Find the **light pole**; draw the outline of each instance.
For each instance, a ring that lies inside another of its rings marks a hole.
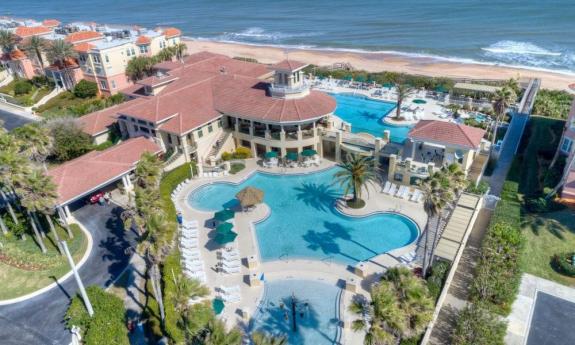
[[[66,241],[63,240],[60,242],[70,265],[74,274],[77,283],[80,290],[81,295],[87,309],[89,316],[92,317],[94,313],[91,303],[86,292],[83,284],[79,275],[72,257],[69,251]]]

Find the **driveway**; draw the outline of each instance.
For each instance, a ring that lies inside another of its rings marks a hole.
[[[65,329],[63,319],[71,297],[77,293],[77,286],[73,276],[60,285],[43,294],[22,302],[5,306],[0,306],[0,342],[4,345],[68,345],[71,340],[69,331]],[[88,259],[79,271],[85,286],[94,285],[107,286],[119,275],[128,264],[130,257],[125,254],[125,250],[131,246],[135,245],[136,233],[124,230],[119,216],[121,209],[114,205],[109,206],[87,205],[73,212],[74,216],[91,233],[93,240],[93,249]]]

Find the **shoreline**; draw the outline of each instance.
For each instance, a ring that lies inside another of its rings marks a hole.
[[[575,77],[557,72],[533,70],[535,69],[484,64],[448,61],[440,58],[411,56],[380,52],[357,52],[311,49],[292,49],[288,50],[290,59],[298,60],[303,62],[320,66],[331,65],[335,63],[348,63],[356,69],[371,72],[387,71],[435,77],[482,79],[536,78],[542,79],[542,87],[548,89],[569,91],[568,85],[575,82]],[[253,58],[262,63],[273,63],[278,62],[286,58],[286,49],[271,46],[211,41],[183,38],[182,42],[186,43],[190,54],[203,51],[221,54],[231,57],[238,57]]]

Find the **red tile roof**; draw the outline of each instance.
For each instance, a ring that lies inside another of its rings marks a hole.
[[[270,66],[270,69],[275,70],[293,71],[298,70],[308,65],[307,63],[291,60],[286,59],[278,63],[274,64]]]
[[[74,32],[67,35],[65,39],[66,42],[73,43],[78,43],[82,42],[91,41],[102,38],[103,37],[101,33],[93,31],[77,31],[79,32]]]
[[[176,37],[181,36],[181,32],[179,29],[171,27],[167,28],[164,28],[162,32],[165,37],[168,38]]]
[[[139,137],[130,139],[122,143],[103,151],[93,151],[71,161],[50,169],[48,173],[52,178],[57,187],[58,196],[58,203],[61,205],[65,204],[94,191],[100,188],[134,169],[135,166],[144,152],[148,152],[157,153],[161,152],[161,148],[156,144],[150,140],[143,137]]]
[[[85,53],[89,51],[95,47],[93,44],[87,42],[83,42],[74,45],[74,50],[78,52]]]
[[[441,144],[458,146],[474,150],[478,148],[485,133],[485,130],[478,128],[449,122],[434,120],[420,120],[414,128],[412,128],[408,134],[409,138]]]
[[[146,100],[142,98],[143,99],[135,99],[127,101],[118,105],[88,114],[77,119],[81,125],[84,132],[92,136],[95,136],[108,130],[111,125],[117,122],[117,114],[139,104]]]
[[[144,35],[142,35],[137,38],[136,43],[138,45],[147,45],[151,43],[151,39],[148,37]]]
[[[42,22],[43,26],[50,27],[55,27],[61,24],[61,22],[55,19],[46,19]]]
[[[15,29],[15,35],[19,36],[19,37],[23,38],[40,35],[48,34],[52,32],[52,29],[49,28],[44,26],[38,26],[30,27],[20,26]]]
[[[2,60],[6,61],[13,60],[19,60],[27,58],[27,55],[22,51],[16,48],[17,49],[12,50],[9,54],[3,54],[2,56]]]

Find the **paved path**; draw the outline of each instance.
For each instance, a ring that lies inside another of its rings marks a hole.
[[[26,117],[21,116],[13,114],[13,113],[0,109],[0,120],[4,122],[3,126],[9,131],[13,129],[24,125],[34,120],[32,120]]]
[[[488,179],[491,189],[490,194],[498,196],[501,192],[504,183],[514,158],[524,130],[530,116],[523,114],[515,114],[513,117],[506,134],[503,142],[500,154],[495,167],[491,175]]]
[[[71,298],[75,295],[77,288],[74,278],[70,277],[63,284],[27,301],[0,307],[0,344],[5,345],[68,345],[71,338],[62,321]],[[124,230],[121,221],[118,217],[121,209],[116,206],[89,205],[82,208],[73,213],[74,217],[91,233],[94,243],[93,250],[84,266],[79,270],[85,286],[94,285],[107,286],[123,271],[128,263],[129,259],[124,250],[135,243],[135,234]]]

